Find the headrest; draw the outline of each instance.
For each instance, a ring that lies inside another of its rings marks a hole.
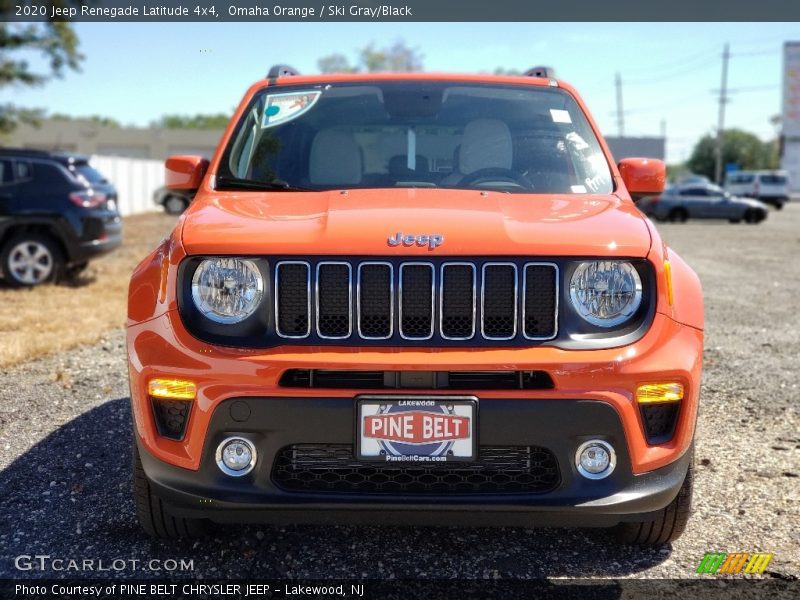
[[[309,178],[311,183],[327,185],[347,185],[360,183],[362,178],[362,158],[361,151],[352,133],[333,129],[326,129],[318,132],[312,143],[309,161]]]
[[[486,168],[501,168],[510,169],[512,165],[512,140],[510,130],[504,122],[496,119],[476,119],[466,125],[462,139],[459,155],[459,169],[462,174],[469,174]]]

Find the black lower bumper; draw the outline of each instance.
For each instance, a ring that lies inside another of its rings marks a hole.
[[[645,474],[633,475],[622,425],[616,411],[608,404],[596,401],[487,399],[480,402],[477,432],[479,448],[494,446],[536,446],[549,450],[555,458],[559,472],[558,483],[548,491],[535,493],[482,489],[478,492],[440,493],[390,493],[286,490],[275,482],[274,462],[282,449],[295,444],[355,444],[354,398],[249,398],[222,402],[212,418],[198,472],[166,464],[139,447],[143,466],[155,493],[167,503],[174,514],[189,517],[204,517],[220,522],[242,522],[384,524],[570,526],[611,526],[623,521],[642,520],[671,503],[685,479],[691,453],[687,453],[666,467]],[[243,435],[254,443],[259,454],[255,470],[244,477],[231,477],[218,470],[214,454],[218,444],[231,435]],[[600,438],[613,445],[618,459],[614,472],[603,480],[589,480],[578,473],[574,464],[575,451],[584,441]]]

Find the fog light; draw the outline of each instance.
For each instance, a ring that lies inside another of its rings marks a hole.
[[[576,465],[577,469],[582,476],[591,479],[602,479],[610,475],[614,470],[616,463],[616,455],[611,445],[601,440],[592,440],[582,444],[578,449],[576,453]]]
[[[255,465],[257,457],[255,448],[248,440],[238,437],[232,437],[224,440],[218,447],[216,453],[216,460],[219,468],[228,475],[233,476],[242,476],[250,472]]]

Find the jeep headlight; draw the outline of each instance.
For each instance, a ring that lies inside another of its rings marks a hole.
[[[218,323],[231,324],[240,322],[253,314],[259,305],[264,292],[264,282],[258,267],[253,261],[239,258],[220,257],[205,259],[199,264],[192,277],[192,299],[198,310],[207,318]]]
[[[584,320],[599,327],[614,327],[627,321],[635,314],[641,303],[642,295],[642,286],[641,279],[636,269],[629,261],[601,260],[580,263],[572,275],[570,283],[570,297],[573,307]]]

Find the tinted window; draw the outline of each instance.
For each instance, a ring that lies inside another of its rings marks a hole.
[[[8,184],[13,181],[12,168],[12,163],[10,160],[0,159],[0,184]]]
[[[786,181],[786,177],[777,175],[760,175],[760,182],[767,185],[785,185],[787,180]]]
[[[680,191],[680,195],[685,196],[706,196],[707,192],[706,188],[701,188],[697,187],[695,188],[686,188]]]
[[[225,189],[225,178],[317,189],[388,187],[430,187],[472,189],[492,188],[512,192],[573,194],[580,193],[611,193],[612,183],[609,166],[587,119],[573,98],[563,90],[530,86],[481,85],[419,81],[321,85],[302,88],[267,88],[258,94],[244,114],[226,150],[218,177],[218,188]]]
[[[89,183],[107,183],[106,178],[98,171],[87,163],[83,162],[81,163],[76,163],[70,166],[70,170],[80,179],[82,179]]]
[[[26,181],[32,179],[33,175],[33,168],[30,162],[26,161],[16,161],[16,177],[18,181]]]

